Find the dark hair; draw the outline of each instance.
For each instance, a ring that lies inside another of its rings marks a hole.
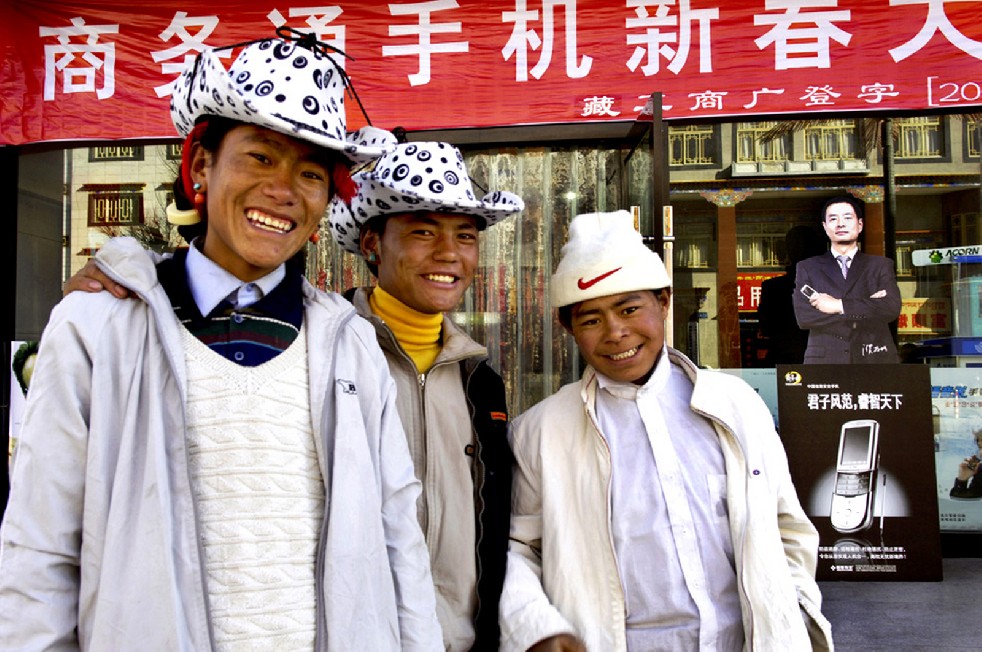
[[[404,215],[409,215],[420,212],[429,212],[427,211],[413,211],[409,210],[396,213],[375,216],[362,225],[359,239],[360,243],[360,236],[369,231],[375,233],[380,240],[383,236],[389,218]],[[475,218],[475,223],[479,231],[483,231],[487,222],[482,218],[475,216],[470,216]],[[373,276],[378,277],[378,266],[369,262],[365,259],[366,264]],[[453,215],[453,213],[447,213],[444,215]]]
[[[858,199],[850,195],[843,195],[828,199],[823,205],[821,211],[821,221],[823,224],[826,220],[826,213],[829,207],[834,204],[845,203],[853,207],[858,219],[863,219],[864,213],[864,203]]]
[[[215,153],[228,132],[242,123],[227,118],[216,116],[204,116],[199,122],[206,121],[206,126],[197,141],[208,152]],[[185,181],[180,173],[173,183],[174,200],[176,207],[181,210],[191,210],[195,208],[192,197],[188,197],[185,188]],[[203,207],[200,211],[202,219],[196,224],[178,226],[178,232],[189,244],[196,236],[203,236],[207,230],[207,215]],[[190,148],[193,144],[191,137],[184,142],[184,148]],[[188,151],[184,156],[190,156],[190,151]]]
[[[184,141],[184,147],[190,149],[196,141],[207,151],[213,154],[217,153],[224,138],[234,128],[248,123],[213,115],[199,117],[198,124],[204,125],[203,130],[195,136],[194,132]],[[350,176],[350,162],[341,153],[324,148],[325,157],[323,163],[328,169],[331,180],[331,196],[336,194],[346,201],[350,201],[356,191],[354,183]],[[174,200],[177,209],[188,210],[194,209],[193,197],[189,197],[186,188],[190,184],[190,180],[184,178],[184,169],[173,182]],[[207,231],[207,214],[203,206],[199,210],[202,219],[197,224],[178,226],[178,232],[188,242]],[[189,150],[185,156],[190,156]]]

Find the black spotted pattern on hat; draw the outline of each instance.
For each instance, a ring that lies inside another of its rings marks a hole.
[[[175,127],[185,137],[202,115],[216,115],[255,124],[290,135],[317,145],[344,152],[355,163],[365,163],[391,149],[396,139],[389,133],[373,127],[363,128],[351,136],[347,135],[343,83],[333,64],[326,55],[302,47],[291,41],[272,39],[246,46],[226,71],[215,50],[207,50],[201,54],[196,73],[193,66],[189,67],[175,85],[170,107]]]
[[[356,173],[353,178],[359,188],[349,207],[336,198],[332,203],[329,217],[335,239],[345,250],[359,254],[359,239],[362,226],[373,218],[408,211],[427,211],[468,215],[480,218],[483,226],[491,226],[507,216],[520,211],[525,207],[520,197],[506,191],[496,191],[479,200],[475,197],[462,153],[450,144],[439,142],[416,142],[397,145],[393,151],[381,157],[372,171]]]

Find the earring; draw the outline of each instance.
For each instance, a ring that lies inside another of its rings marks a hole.
[[[194,205],[199,207],[205,205],[205,196],[203,192],[201,192],[203,186],[199,183],[194,183],[193,188],[195,192],[193,199]]]
[[[374,252],[370,252],[367,257],[367,262],[370,263],[374,264],[378,262],[378,257],[376,253]]]
[[[309,238],[310,243],[315,244],[319,243],[319,237],[320,237],[318,232],[313,232]]]

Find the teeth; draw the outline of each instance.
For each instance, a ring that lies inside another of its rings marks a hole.
[[[286,233],[292,230],[294,225],[290,221],[273,217],[255,210],[249,210],[246,214],[247,219],[254,225],[264,230],[277,233]]]
[[[450,275],[429,274],[425,277],[429,280],[437,282],[446,283],[454,283],[454,277]]]
[[[638,346],[631,349],[622,353],[616,354],[612,354],[608,357],[616,361],[624,360],[633,356],[638,352]]]

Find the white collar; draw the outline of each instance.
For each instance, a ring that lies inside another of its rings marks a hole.
[[[840,255],[844,255],[851,262],[859,250],[858,244],[854,244],[851,249],[843,253],[839,254],[834,251],[830,250],[831,255],[837,260]]]
[[[243,282],[203,254],[198,248],[200,238],[196,238],[190,245],[186,263],[186,270],[189,288],[201,315],[206,316],[211,313],[220,302],[236,292],[236,297],[231,297],[236,308],[243,308],[254,303],[273,290],[285,278],[285,264],[281,264],[271,272],[253,282]]]
[[[605,376],[597,370],[596,374],[599,387],[620,398],[632,400],[641,394],[658,393],[667,385],[670,375],[671,364],[667,350],[667,345],[663,344],[662,350],[655,365],[654,371],[643,385],[639,385],[629,382],[616,381]]]

